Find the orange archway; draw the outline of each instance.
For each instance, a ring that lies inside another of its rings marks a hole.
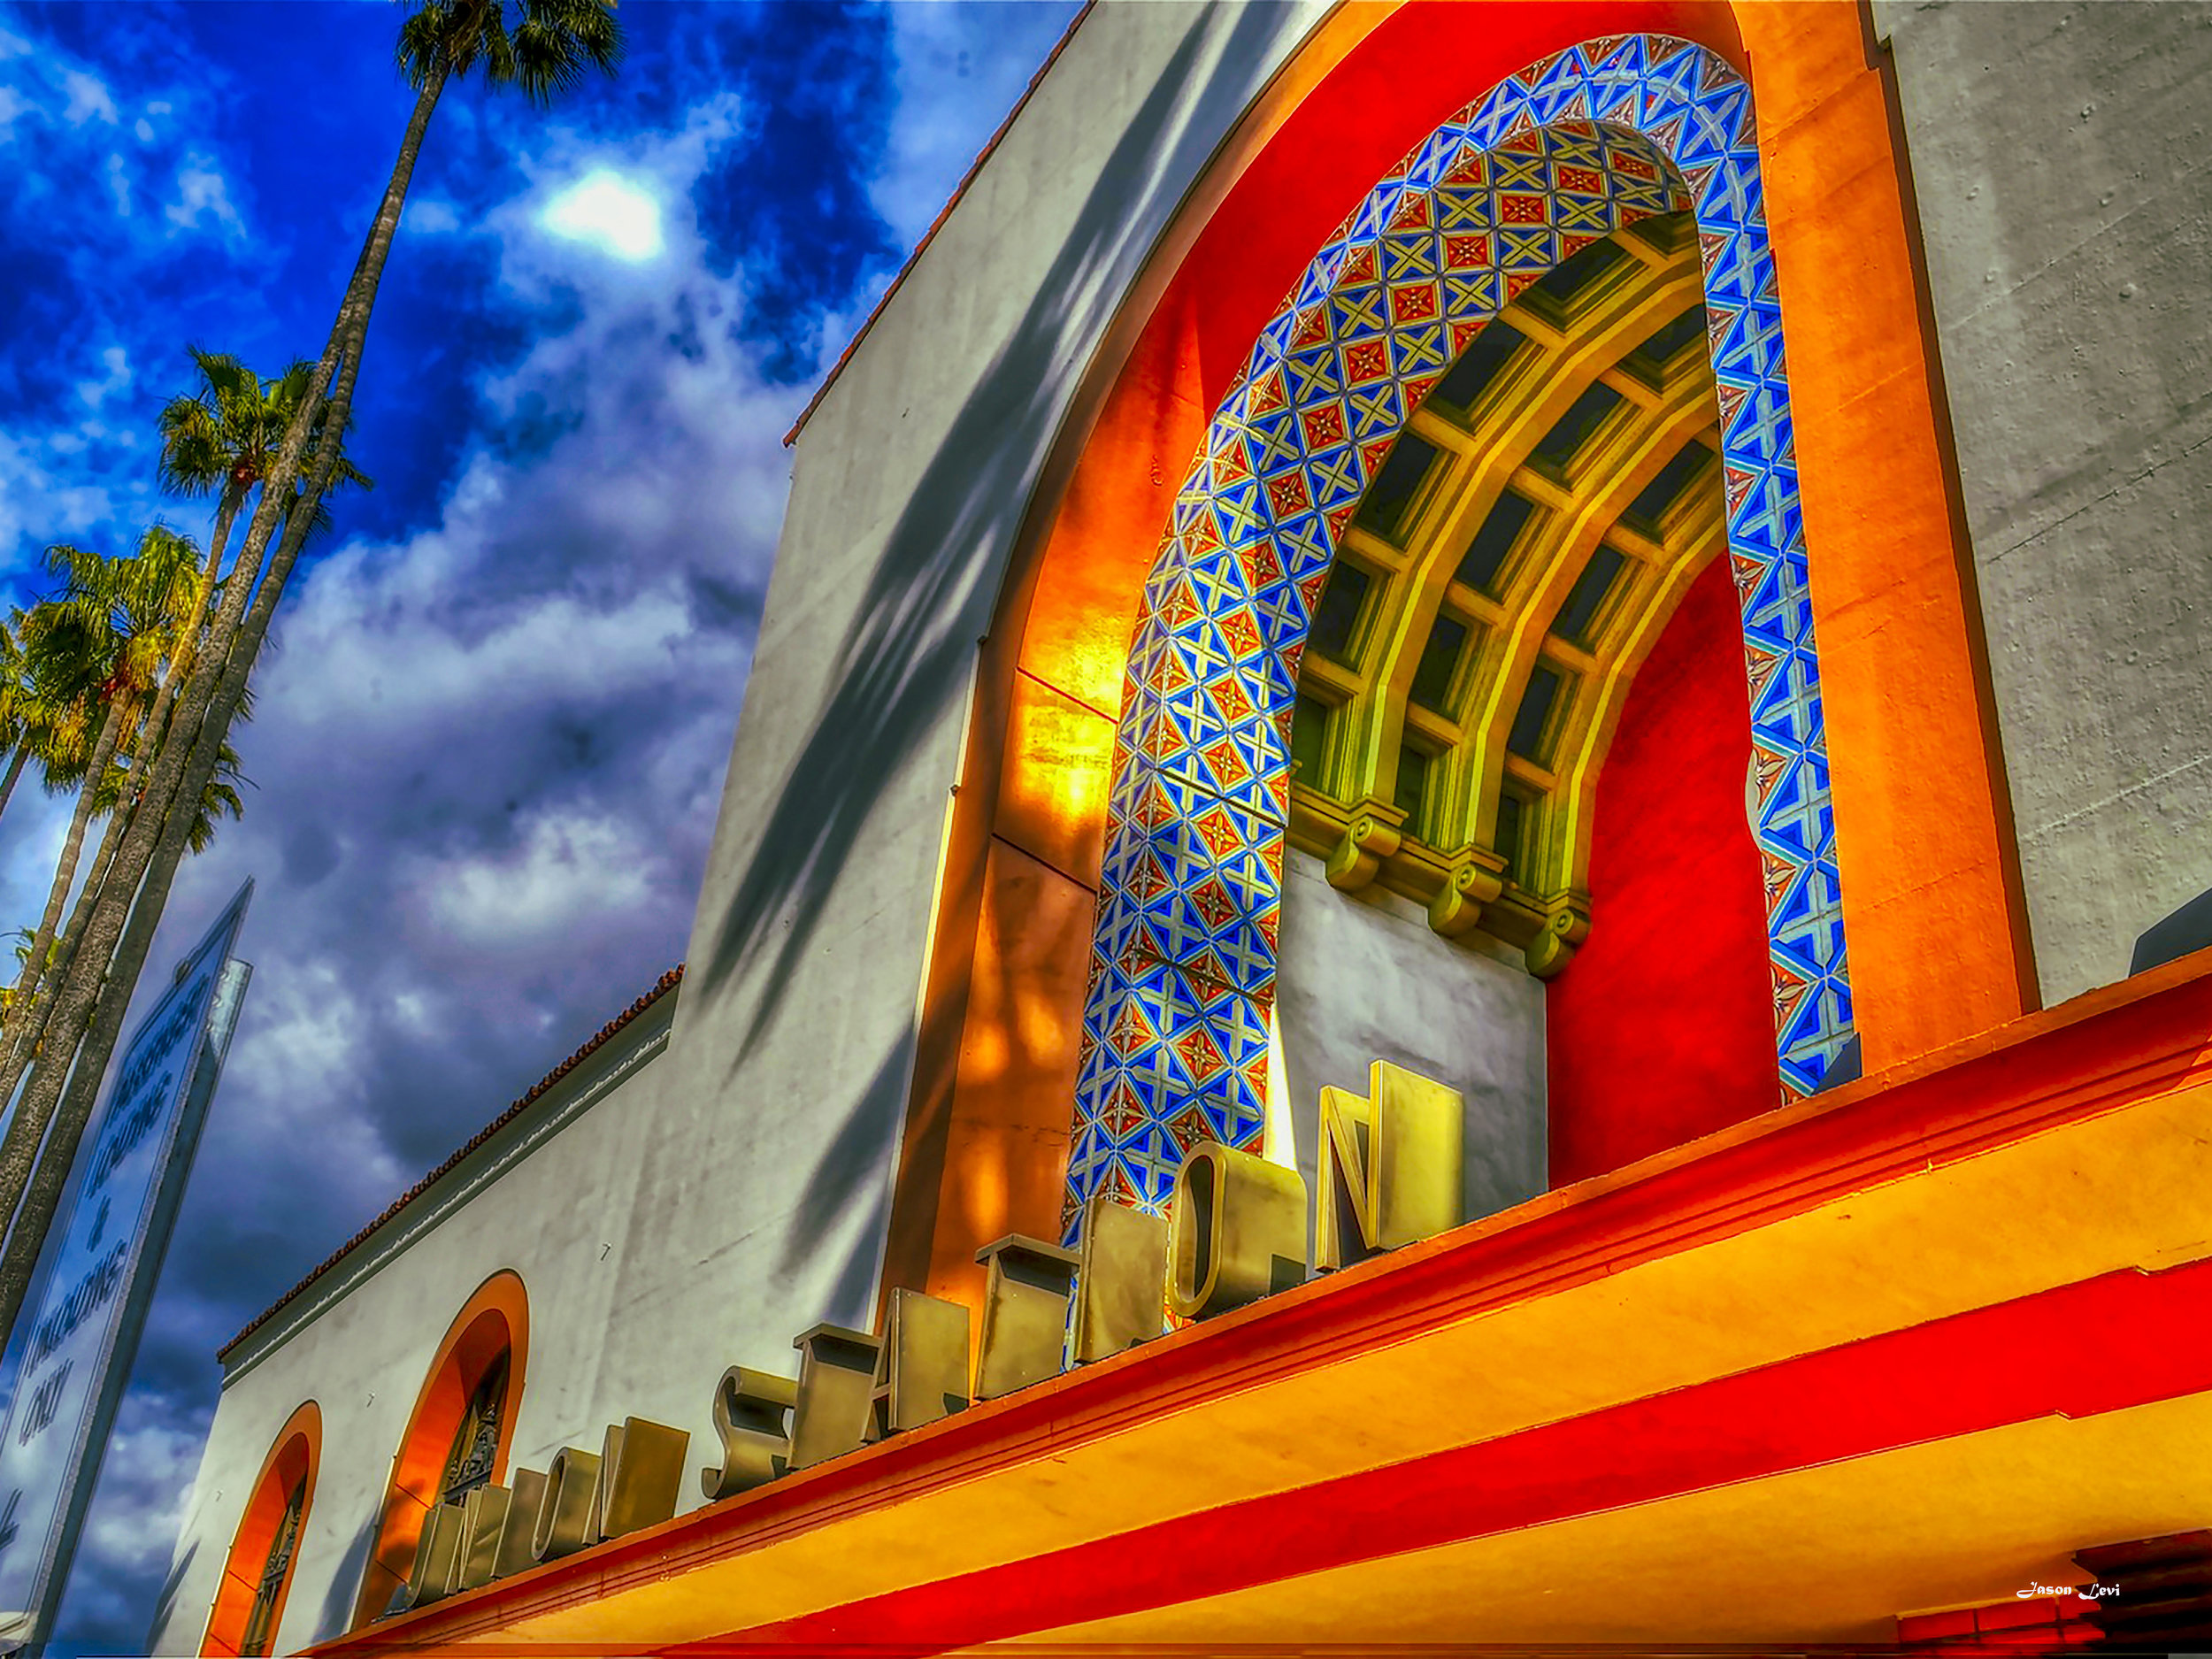
[[[457,1432],[481,1382],[504,1359],[507,1379],[491,1479],[498,1482],[505,1473],[528,1350],[528,1298],[519,1275],[503,1269],[485,1281],[457,1315],[439,1345],[397,1448],[374,1540],[349,1627],[358,1627],[381,1613],[410,1575],[425,1519],[440,1497],[438,1486]]]
[[[1883,65],[1850,6],[1756,6],[1711,0],[1566,0],[1553,5],[1495,8],[1349,4],[1333,12],[1246,114],[1125,303],[1039,486],[984,649],[947,854],[883,1282],[973,1301],[976,1247],[1007,1232],[1057,1233],[1116,722],[1137,602],[1177,486],[1256,333],[1331,228],[1412,142],[1484,86],[1586,36],[1638,31],[1694,41],[1734,65],[1755,91],[1766,208],[1786,312],[1806,534],[1828,552],[1813,572],[1840,866],[1853,896],[1854,987],[1870,1072],[2013,1019],[2032,1002],[2016,856],[1984,674],[1970,568],[1955,524],[1940,392]],[[1950,995],[1927,999],[1919,982],[1931,907],[1945,917]]]
[[[272,1650],[292,1577],[289,1569],[313,1499],[323,1425],[318,1404],[311,1400],[298,1407],[278,1432],[257,1477],[226,1561],[199,1654],[224,1657]]]

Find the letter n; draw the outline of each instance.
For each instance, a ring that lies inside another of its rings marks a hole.
[[[1317,1265],[1325,1270],[1340,1268],[1457,1225],[1463,1218],[1463,1113],[1460,1093],[1386,1061],[1371,1064],[1369,1097],[1327,1087],[1321,1090],[1316,1227]]]

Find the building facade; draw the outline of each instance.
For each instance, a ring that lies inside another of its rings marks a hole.
[[[2212,188],[2202,158],[2212,12],[2198,4],[1100,4],[1081,17],[798,426],[790,500],[687,962],[224,1349],[225,1386],[151,1647],[164,1654],[526,1647],[650,1653],[796,1643],[1816,1642],[1968,1648],[2034,1626],[2051,1645],[2212,1627],[2171,1571],[2212,1516],[2194,1469],[2212,1443],[2212,1138],[2211,720],[2202,692],[2212,342],[2197,325]]]

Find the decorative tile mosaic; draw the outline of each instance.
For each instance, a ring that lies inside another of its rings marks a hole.
[[[1184,1152],[1202,1137],[1254,1150],[1261,1144],[1289,783],[1288,727],[1302,641],[1346,523],[1413,409],[1496,311],[1566,257],[1639,219],[1686,206],[1697,215],[1721,420],[1729,549],[1743,615],[1780,1074],[1786,1094],[1809,1094],[1853,1029],[1822,717],[1776,280],[1765,227],[1749,89],[1728,64],[1699,46],[1661,36],[1622,36],[1586,42],[1506,81],[1440,127],[1377,186],[1317,257],[1261,338],[1210,428],[1148,581],[1125,684],[1084,1035],[1065,1225],[1101,1186],[1148,1210],[1164,1206]]]

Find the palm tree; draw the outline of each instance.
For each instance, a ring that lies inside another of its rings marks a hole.
[[[4,805],[31,762],[37,762],[44,788],[51,795],[73,787],[84,772],[96,727],[88,718],[87,681],[62,666],[63,653],[50,648],[40,650],[37,669],[24,643],[51,623],[40,606],[30,611],[14,610],[10,623],[0,628],[0,740],[11,751],[7,766],[0,777],[0,805]]]
[[[47,549],[48,568],[64,580],[61,594],[27,616],[25,652],[35,676],[73,692],[77,702],[103,709],[96,738],[77,770],[78,796],[46,906],[11,1001],[13,1022],[0,1021],[9,1060],[0,1074],[0,1099],[12,1092],[24,1048],[21,1027],[35,1005],[35,994],[50,960],[64,906],[73,887],[89,819],[102,806],[113,762],[132,757],[147,699],[165,659],[173,659],[185,643],[183,628],[196,628],[205,597],[197,572],[198,549],[190,541],[157,524],[143,534],[137,557],[123,561],[61,543]]]
[[[95,911],[58,987],[47,1025],[53,1038],[27,1081],[0,1152],[0,1215],[13,1216],[0,1267],[0,1331],[12,1329],[180,864],[188,850],[197,812],[173,809],[204,801],[273,611],[339,466],[339,436],[347,430],[368,322],[428,123],[448,84],[475,71],[541,105],[581,82],[593,68],[611,73],[623,45],[611,0],[419,0],[400,28],[396,61],[417,94],[396,162],[326,345],[266,471],[242,547],[206,640],[180,691]]]
[[[32,687],[16,628],[0,626],[0,741],[11,753],[4,774],[0,776],[0,812],[4,810],[27,762],[33,757]]]
[[[266,478],[288,430],[303,411],[315,365],[297,359],[280,376],[265,381],[235,357],[188,347],[201,381],[196,391],[171,399],[157,419],[162,442],[158,477],[165,489],[187,496],[216,495],[200,608],[184,624],[185,651],[171,664],[150,718],[155,732],[165,730],[172,706],[192,663],[208,594],[213,591],[236,517]],[[332,473],[332,483],[370,488],[371,480],[340,450]],[[327,406],[311,414],[311,449],[326,436]],[[318,503],[317,516],[327,516]]]

